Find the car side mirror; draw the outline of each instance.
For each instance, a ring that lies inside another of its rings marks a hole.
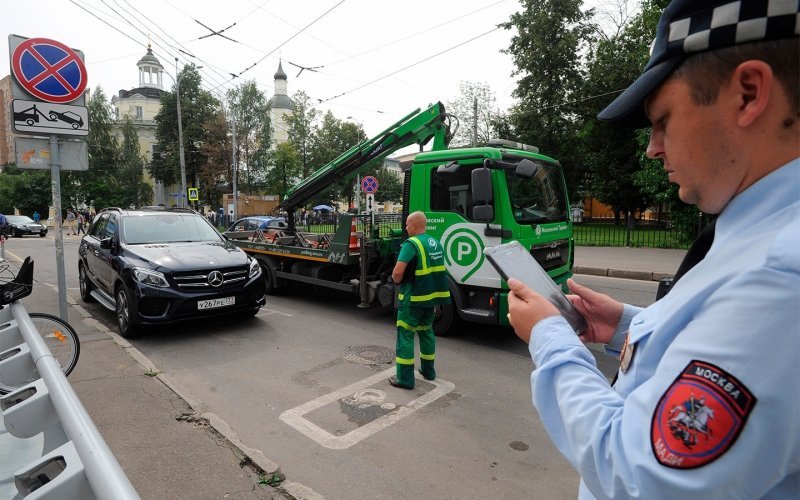
[[[105,249],[110,249],[112,245],[111,242],[112,242],[112,238],[105,238],[100,240],[100,248]]]

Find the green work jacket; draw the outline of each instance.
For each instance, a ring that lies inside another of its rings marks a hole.
[[[399,253],[398,260],[407,263],[415,261],[414,280],[405,280],[401,283],[398,298],[399,306],[428,307],[450,303],[450,295],[446,269],[444,263],[444,256],[442,244],[435,238],[424,233],[409,238],[404,242]]]

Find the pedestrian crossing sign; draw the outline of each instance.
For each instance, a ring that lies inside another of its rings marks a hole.
[[[199,199],[198,192],[198,188],[188,188],[188,200],[191,201],[198,201]]]

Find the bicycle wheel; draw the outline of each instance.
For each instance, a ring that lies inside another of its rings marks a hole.
[[[43,313],[29,313],[31,320],[43,339],[48,348],[66,376],[75,368],[80,352],[80,346],[78,337],[74,329],[67,323],[55,316]],[[0,381],[0,395],[7,394],[33,381],[37,378],[32,376],[29,380],[15,380],[12,386]]]
[[[56,316],[44,313],[29,313],[31,320],[56,360],[60,365],[65,376],[69,375],[76,365],[80,354],[80,344],[78,336],[73,327],[63,320]]]

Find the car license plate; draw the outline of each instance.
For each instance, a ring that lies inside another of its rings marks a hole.
[[[210,309],[228,306],[235,304],[235,296],[230,296],[232,297],[227,297],[215,299],[203,300],[198,301],[197,305],[199,310]]]

